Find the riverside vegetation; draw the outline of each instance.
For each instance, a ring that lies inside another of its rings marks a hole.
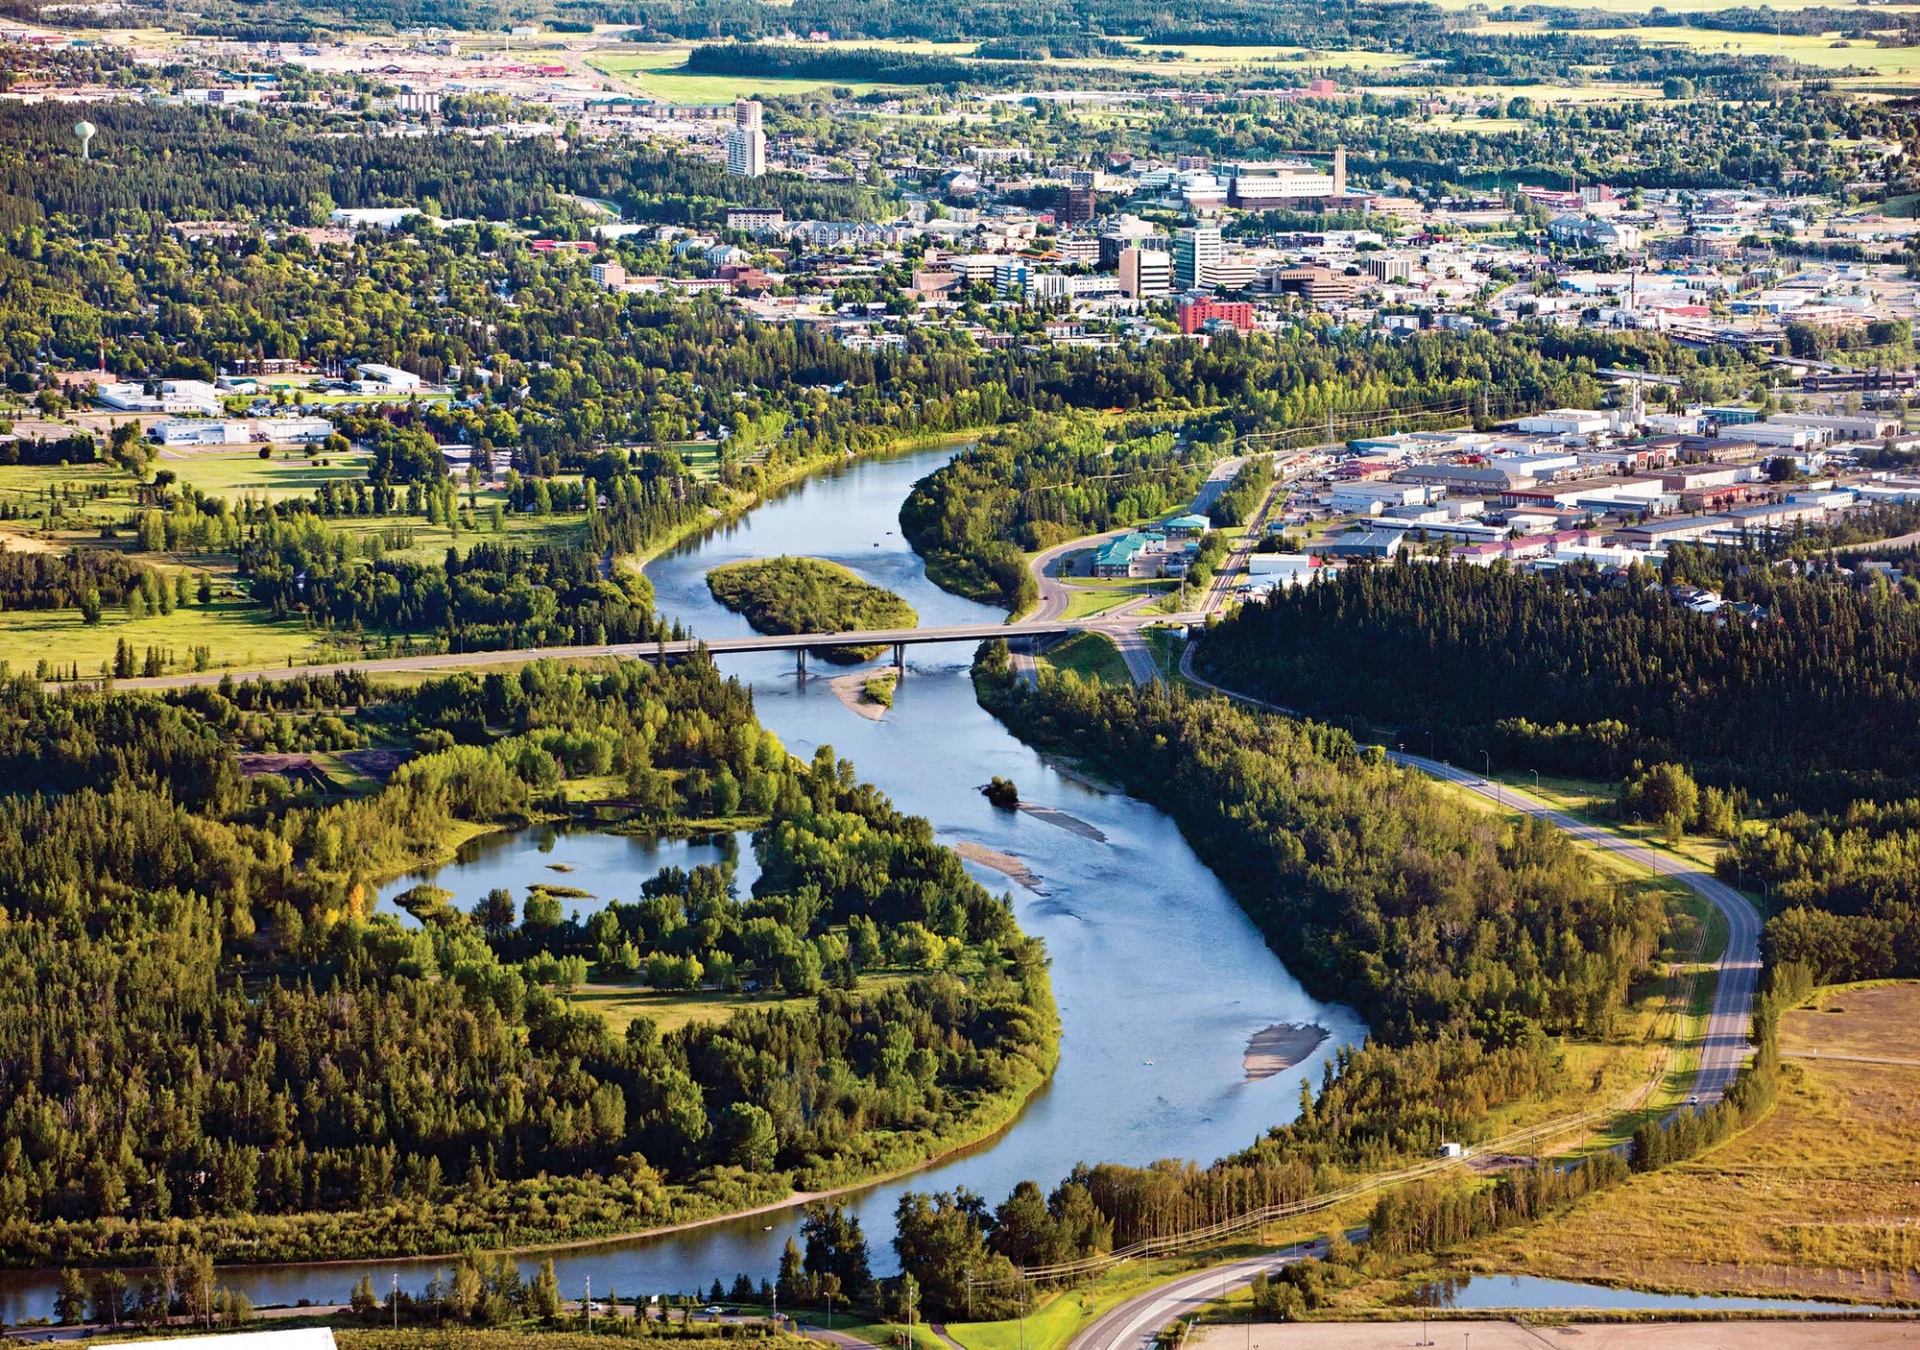
[[[17,677],[0,684],[0,888],[9,898],[0,938],[0,1247],[19,1264],[147,1262],[167,1248],[258,1260],[432,1252],[613,1234],[717,1213],[918,1163],[1003,1122],[1052,1067],[1056,1034],[1043,952],[919,819],[901,814],[825,747],[801,765],[755,722],[749,692],[701,662],[663,671],[636,662],[600,671],[541,664],[393,690],[351,676],[199,689],[166,696],[102,693],[52,697]],[[545,891],[493,892],[470,915],[417,896],[418,929],[371,912],[374,882],[437,857],[463,837],[563,810],[571,779],[589,779],[638,826],[659,830],[752,824],[764,874],[750,897],[735,895],[727,868],[670,869],[630,896],[573,919]],[[590,972],[600,981],[765,989],[785,1004],[662,1033],[642,1015],[618,1035],[567,996]],[[237,749],[271,743],[286,750],[371,742],[415,751],[384,783],[350,799],[239,771]]]
[[[1622,808],[1704,825],[1730,842],[1718,868],[1727,881],[1765,882],[1770,915],[1764,932],[1769,961],[1805,964],[1818,982],[1920,975],[1920,779],[1915,773],[1920,706],[1920,609],[1911,582],[1859,584],[1841,574],[1755,553],[1715,556],[1677,548],[1663,575],[1641,567],[1614,586],[1589,569],[1566,568],[1550,577],[1462,566],[1397,566],[1359,570],[1334,584],[1274,594],[1219,623],[1196,654],[1203,671],[1224,684],[1318,714],[1393,724],[1417,748],[1431,727],[1438,752],[1473,763],[1483,751],[1510,766],[1624,782]],[[1733,607],[1714,617],[1693,613],[1670,597],[1664,584],[1685,579],[1721,586]]]
[[[756,632],[769,634],[832,633],[874,629],[912,628],[919,621],[916,611],[898,595],[864,580],[843,566],[812,558],[784,557],[727,564],[710,570],[706,578],[709,589],[719,603],[744,616]],[[856,664],[881,654],[879,646],[848,646],[825,649],[824,659],[841,664]]]

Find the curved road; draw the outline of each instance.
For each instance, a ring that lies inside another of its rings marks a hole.
[[[1716,964],[1715,993],[1696,1073],[1694,1093],[1703,1105],[1720,1099],[1751,1052],[1749,1032],[1760,967],[1759,946],[1761,920],[1749,901],[1706,868],[1561,811],[1522,790],[1490,780],[1430,758],[1389,750],[1389,759],[1460,786],[1506,808],[1545,820],[1580,842],[1613,853],[1688,888],[1712,904],[1728,922],[1729,938]],[[1196,644],[1190,642],[1181,657],[1180,674],[1196,685],[1238,701],[1288,715],[1304,715],[1287,708],[1232,691],[1197,674],[1192,659]]]

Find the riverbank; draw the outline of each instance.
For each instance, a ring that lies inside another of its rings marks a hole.
[[[870,460],[891,458],[978,439],[998,423],[979,427],[906,437],[866,451],[838,451],[781,466],[777,473],[758,472],[756,485],[748,492],[733,488],[734,499],[707,518],[686,522],[663,533],[644,548],[618,558],[618,564],[638,570],[695,539],[743,517],[796,486],[826,470]]]

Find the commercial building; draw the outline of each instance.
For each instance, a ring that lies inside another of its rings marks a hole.
[[[742,207],[728,209],[725,220],[726,229],[743,232],[755,238],[765,238],[774,237],[781,233],[786,222],[783,211],[776,207]]]
[[[1310,166],[1289,164],[1225,166],[1231,171],[1228,200],[1231,205],[1247,210],[1280,209],[1345,195],[1347,174],[1344,146],[1336,149],[1330,173],[1314,172]]]
[[[243,421],[197,420],[170,420],[155,424],[149,431],[149,437],[163,446],[214,446],[246,443],[250,438],[248,426]]]
[[[1144,302],[1150,302],[1166,298],[1171,293],[1173,284],[1173,260],[1169,253],[1154,249],[1131,247],[1120,252],[1118,263],[1120,291],[1124,297]]]
[[[424,386],[424,382],[420,376],[393,366],[377,363],[363,362],[356,365],[356,374],[361,381],[383,387],[390,390],[416,390]]]
[[[1352,301],[1358,291],[1358,278],[1318,264],[1282,268],[1271,275],[1271,286],[1276,292],[1298,294],[1314,304],[1346,303]]]
[[[1067,184],[1059,190],[1056,208],[1056,220],[1063,225],[1079,224],[1093,220],[1097,213],[1097,197],[1094,174],[1089,171],[1073,171]]]
[[[1183,291],[1211,288],[1215,283],[1214,274],[1225,253],[1220,229],[1216,226],[1197,225],[1180,229],[1175,235],[1172,253],[1173,281],[1176,288]]]
[[[1519,419],[1515,426],[1522,432],[1544,435],[1591,435],[1607,431],[1612,426],[1612,416],[1603,411],[1562,408],[1551,410]]]
[[[1182,334],[1192,335],[1213,324],[1226,324],[1244,333],[1251,331],[1253,324],[1253,306],[1246,302],[1220,302],[1207,296],[1181,302],[1178,311],[1178,321]]]
[[[590,272],[592,281],[597,285],[610,289],[618,289],[625,284],[627,275],[623,265],[617,262],[603,262],[591,264]]]

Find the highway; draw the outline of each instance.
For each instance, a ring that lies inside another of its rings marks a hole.
[[[1542,818],[1585,844],[1614,853],[1688,887],[1718,909],[1728,922],[1729,938],[1716,963],[1715,991],[1692,1093],[1703,1106],[1721,1098],[1751,1053],[1749,1033],[1759,971],[1760,918],[1746,899],[1706,869],[1564,813],[1528,793],[1426,757],[1388,751],[1394,761],[1463,787],[1508,809]],[[1246,1288],[1258,1273],[1316,1254],[1313,1244],[1286,1248],[1209,1267],[1172,1280],[1109,1310],[1073,1339],[1069,1350],[1143,1350],[1163,1327],[1232,1292]],[[1291,714],[1293,710],[1235,693],[1196,674],[1191,660],[1196,644],[1190,642],[1181,659],[1181,674],[1195,685],[1268,710]]]

